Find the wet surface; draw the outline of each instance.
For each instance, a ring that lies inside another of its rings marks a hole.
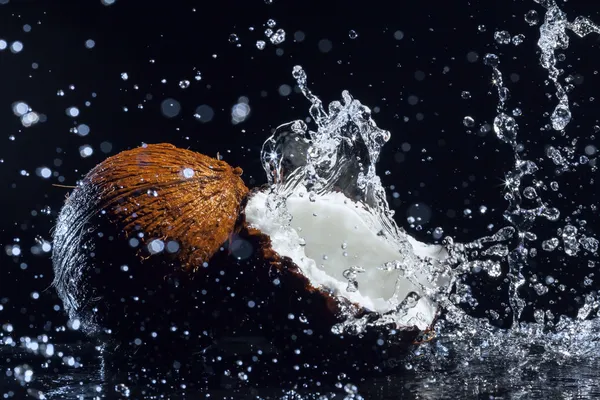
[[[468,362],[459,354],[453,354],[453,343],[432,343],[447,349],[448,354],[440,364],[414,354],[400,363],[395,373],[350,380],[342,373],[335,375],[335,371],[321,371],[298,385],[290,384],[270,378],[270,374],[279,373],[287,367],[284,360],[275,369],[272,362],[254,363],[250,371],[235,367],[241,357],[231,356],[242,352],[241,341],[219,350],[223,366],[230,363],[233,367],[218,371],[198,352],[190,355],[189,360],[172,361],[171,365],[154,366],[138,361],[113,361],[92,345],[56,345],[52,356],[48,357],[24,348],[6,346],[0,347],[0,366],[3,372],[0,382],[0,392],[4,398],[77,399],[112,398],[251,398],[314,399],[318,398],[439,399],[473,398],[479,399],[591,399],[600,397],[599,358],[548,358],[544,351],[533,351],[519,360],[500,351],[485,352]],[[30,379],[22,372],[28,368],[34,372]],[[247,349],[260,343],[247,341]],[[320,374],[322,379],[314,378]]]

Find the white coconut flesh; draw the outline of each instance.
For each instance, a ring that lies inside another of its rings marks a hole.
[[[423,293],[423,287],[430,288],[443,282],[432,283],[427,279],[430,271],[425,270],[426,263],[416,263],[413,279],[417,284],[401,276],[398,270],[383,270],[379,267],[387,263],[407,257],[400,252],[398,243],[377,234],[381,229],[377,219],[360,204],[349,199],[341,193],[329,193],[310,200],[304,187],[300,187],[286,200],[286,209],[292,217],[291,223],[284,221],[278,213],[269,210],[266,205],[267,194],[263,192],[253,193],[245,209],[246,219],[249,224],[270,237],[273,250],[280,255],[291,258],[314,287],[327,289],[333,296],[342,296],[366,309],[384,314],[394,309],[411,291],[421,296],[416,305],[401,313],[396,320],[398,326],[416,326],[420,329],[427,329],[436,317],[437,305]],[[448,253],[440,246],[423,244],[406,234],[414,255],[432,259],[436,262],[445,258]],[[348,280],[342,273],[354,266],[360,266],[365,272],[356,273],[357,291],[348,291]]]

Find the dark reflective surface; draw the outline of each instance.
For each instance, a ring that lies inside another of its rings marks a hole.
[[[597,371],[600,367],[599,359],[580,360],[573,358],[547,360],[542,352],[515,360],[496,351],[468,363],[458,354],[453,355],[453,344],[444,343],[450,353],[442,363],[434,364],[415,358],[401,362],[397,371],[388,375],[375,376],[366,370],[364,378],[350,379],[341,372],[319,370],[319,366],[312,367],[314,374],[295,373],[306,376],[292,384],[270,378],[273,373],[293,375],[293,367],[278,359],[279,365],[273,362],[277,355],[268,343],[257,338],[229,339],[208,352],[198,351],[190,354],[188,359],[174,360],[169,364],[154,366],[141,360],[118,360],[97,349],[94,345],[55,345],[55,355],[47,357],[22,348],[6,346],[0,347],[0,366],[3,372],[0,382],[0,395],[4,398],[24,398],[28,395],[34,398],[59,399],[128,398],[295,398],[436,399],[592,399],[600,397],[600,382]],[[27,383],[23,376],[7,376],[6,371],[14,371],[15,366],[29,365],[33,371],[31,381]],[[260,348],[264,349],[261,362],[252,361],[252,355]],[[75,357],[75,365],[69,366],[70,357]],[[220,355],[221,361],[209,360]]]

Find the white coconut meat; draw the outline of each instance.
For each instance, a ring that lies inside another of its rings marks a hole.
[[[246,220],[252,226],[270,237],[273,249],[280,255],[291,258],[314,287],[326,288],[333,296],[341,296],[369,310],[383,314],[393,310],[411,291],[421,296],[416,305],[401,313],[395,321],[400,326],[416,326],[423,331],[433,323],[438,306],[426,296],[423,289],[445,284],[439,280],[433,283],[427,278],[431,271],[426,270],[427,263],[415,263],[412,281],[400,275],[399,270],[381,270],[380,265],[407,257],[397,242],[376,234],[382,230],[378,220],[360,204],[349,199],[341,193],[329,193],[310,200],[305,188],[301,186],[286,201],[286,209],[292,217],[291,222],[283,221],[277,212],[269,211],[266,205],[268,193],[261,192],[253,193],[245,209]],[[431,259],[436,263],[448,256],[442,246],[424,244],[405,234],[414,255]],[[357,291],[348,291],[348,280],[342,274],[353,266],[363,267],[364,272],[356,274]]]

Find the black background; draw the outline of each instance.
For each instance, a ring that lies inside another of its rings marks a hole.
[[[307,71],[311,89],[326,103],[339,98],[343,88],[376,111],[374,118],[380,127],[392,131],[392,139],[384,148],[378,168],[385,187],[393,185],[400,198],[390,200],[399,224],[421,239],[432,243],[431,231],[438,226],[458,241],[472,241],[503,226],[502,212],[507,205],[502,196],[502,179],[513,163],[512,150],[490,133],[482,135],[475,133],[480,124],[493,122],[497,97],[489,69],[481,61],[485,52],[497,53],[512,97],[508,106],[522,108],[520,137],[535,160],[544,155],[544,145],[580,138],[579,148],[596,143],[593,133],[597,112],[593,99],[599,80],[596,70],[598,46],[597,38],[573,39],[562,67],[585,78],[572,94],[574,118],[564,139],[551,132],[540,132],[557,100],[544,95],[555,91],[544,83],[548,74],[539,66],[536,44],[539,26],[530,27],[522,16],[533,8],[543,17],[543,9],[532,1],[457,1],[451,2],[276,0],[271,5],[259,0],[205,2],[201,1],[118,1],[107,7],[98,0],[70,1],[12,1],[0,6],[0,39],[23,41],[24,51],[13,55],[8,48],[0,53],[0,279],[0,323],[11,322],[20,334],[32,334],[64,324],[67,318],[52,308],[60,303],[50,285],[52,273],[49,255],[31,255],[37,236],[49,241],[56,216],[69,190],[52,184],[74,185],[88,170],[108,156],[144,143],[167,142],[213,156],[219,152],[229,164],[244,168],[244,181],[251,187],[267,182],[259,160],[260,147],[275,126],[308,116],[308,102],[294,90],[288,97],[278,94],[280,84],[294,85],[291,68],[298,63]],[[558,181],[564,189],[562,199],[555,193],[544,195],[566,215],[583,203],[588,211],[596,192],[589,166],[555,179],[551,162],[541,158],[538,179]],[[588,260],[542,254],[535,268],[550,272],[577,287],[581,279],[570,275]],[[15,101],[24,101],[48,120],[26,129],[11,110]],[[503,281],[480,277],[477,285],[484,293],[479,295],[502,310]],[[262,52],[255,47],[256,40],[266,40],[263,32],[270,17],[288,34],[279,47],[269,43]],[[417,231],[406,221],[407,211],[417,202],[432,208],[430,221]],[[560,3],[571,21],[577,14],[599,19],[593,2]],[[523,45],[498,46],[493,39],[494,31],[504,29],[527,36]],[[250,117],[238,126],[231,123],[231,108],[242,95],[249,99]],[[169,119],[161,114],[160,103],[170,97],[181,103],[180,115]],[[213,120],[204,124],[193,117],[197,106],[207,104],[216,112]],[[536,232],[541,239],[549,238],[561,224],[540,224]],[[81,138],[69,131],[82,122],[91,127],[90,135]],[[57,175],[45,180],[34,173],[38,167],[47,166]],[[18,241],[22,256],[10,257],[4,249]],[[461,122],[466,115],[474,116],[477,124],[471,133]],[[87,143],[95,149],[92,157],[82,158],[78,149]],[[324,53],[317,46],[322,39],[331,40],[332,50]],[[76,118],[67,117],[65,109],[76,105],[82,113]],[[593,233],[597,214],[589,212],[588,232]],[[240,48],[228,39],[233,32],[239,37]],[[467,53],[478,53],[478,62],[469,62]],[[298,30],[306,35],[301,43],[293,38]],[[471,91],[472,99],[461,99],[461,91]],[[418,95],[419,103],[411,106],[407,98]],[[93,38],[96,46],[88,50],[84,42]],[[178,87],[181,80],[191,81],[188,89]],[[474,210],[470,218],[463,215],[465,207]],[[400,41],[393,37],[396,30],[405,34]],[[477,211],[482,204],[489,209],[484,215]],[[351,29],[359,34],[354,40],[348,36]],[[23,32],[24,24],[32,25],[31,32]],[[40,292],[39,300],[32,299],[31,292]],[[199,70],[202,80],[193,79]],[[41,211],[49,206],[50,216]]]

